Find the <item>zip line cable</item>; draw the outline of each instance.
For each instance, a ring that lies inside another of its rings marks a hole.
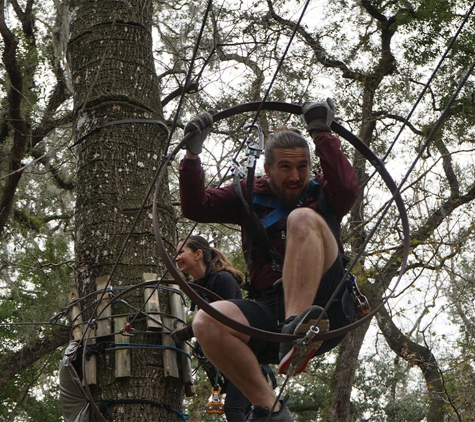
[[[186,77],[184,86],[182,91],[180,97],[177,108],[175,112],[174,118],[167,143],[166,147],[165,152],[168,150],[171,140],[173,134],[176,128],[179,116],[185,96],[185,92],[190,82],[194,65],[199,49],[201,41],[211,8],[213,0],[208,0],[207,6],[204,15],[202,19],[201,26],[194,48],[188,71]],[[150,195],[151,190],[150,188],[148,195]],[[154,186],[154,183],[151,184]],[[154,180],[156,180],[156,176]]]
[[[413,106],[404,121],[396,136],[383,158],[383,162],[385,161],[398,139],[408,123],[419,103],[422,99],[430,85],[432,81],[435,77],[441,66],[443,62],[447,57],[449,53],[452,49],[463,28],[467,22],[470,16],[473,12],[475,8],[475,2],[473,2],[472,5],[465,15],[455,34],[451,39],[445,51],[432,73],[422,90]]]
[[[294,29],[293,30],[286,47],[281,57],[273,76],[271,80],[264,96],[261,102],[261,107],[259,107],[257,111],[252,125],[256,123],[258,117],[262,109],[262,106],[266,100],[269,95],[275,81],[280,70],[283,65],[285,59],[297,32],[305,15],[307,9],[310,3],[310,0],[307,0],[304,5]]]
[[[424,143],[416,157],[416,158],[410,166],[400,184],[400,188],[406,182],[414,168],[418,160],[421,158],[424,151],[428,146],[432,140],[433,137],[447,116],[449,112],[451,107],[472,73],[475,68],[475,59],[471,64],[469,68],[465,73],[461,79],[455,91],[450,98],[445,108],[432,128]]]

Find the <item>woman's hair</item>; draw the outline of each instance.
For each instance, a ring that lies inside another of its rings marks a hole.
[[[224,254],[219,250],[210,246],[209,242],[204,237],[197,235],[192,235],[187,238],[180,239],[180,242],[186,241],[184,245],[191,249],[194,252],[202,249],[204,263],[209,270],[214,273],[224,270],[232,274],[239,284],[242,283],[244,276],[238,269],[234,268]]]
[[[310,160],[310,152],[308,143],[299,130],[294,128],[289,128],[285,126],[281,126],[273,133],[268,138],[265,145],[265,162],[268,166],[272,166],[274,159],[274,149],[290,149],[303,148],[307,150]]]

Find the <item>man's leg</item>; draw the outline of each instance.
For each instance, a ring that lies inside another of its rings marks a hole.
[[[303,337],[313,327],[318,327],[320,332],[328,331],[330,322],[320,306],[312,306],[322,277],[334,263],[338,256],[338,246],[335,238],[323,217],[310,208],[302,208],[293,211],[288,217],[287,226],[287,242],[283,273],[283,282],[285,299],[286,319],[282,328],[282,332],[288,334],[295,334]],[[280,361],[278,369],[281,374],[294,375],[305,370],[309,361],[321,345],[321,341],[313,342],[307,343],[297,342],[293,344],[281,343],[279,354]]]
[[[286,251],[283,272],[283,283],[285,299],[286,318],[299,314],[312,305],[322,276],[333,264],[339,253],[337,242],[334,236],[323,217],[310,208],[299,208],[290,213],[287,222],[287,230]]]
[[[258,361],[255,355],[248,345],[249,337],[226,326],[204,312],[200,310],[193,319],[193,327],[194,333],[208,359],[256,406],[272,408],[276,399],[274,392],[263,375]],[[211,303],[214,307],[231,318],[243,324],[249,325],[248,321],[237,305],[227,301],[219,301]],[[281,404],[277,404],[275,411],[279,410]]]
[[[224,406],[224,411],[226,418],[227,422],[241,422],[245,421],[247,416],[251,409],[251,404],[248,398],[229,380],[226,390],[226,396]]]

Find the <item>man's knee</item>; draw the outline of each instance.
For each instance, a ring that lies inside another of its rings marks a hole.
[[[210,336],[212,337],[225,335],[229,334],[240,337],[244,337],[244,335],[230,328],[202,310],[199,310],[195,316],[192,325],[195,336],[200,342],[200,338]],[[211,306],[224,315],[240,323],[248,325],[247,319],[244,316],[238,306],[231,302],[223,300],[212,303]]]
[[[207,320],[208,315],[203,311],[202,310],[198,310],[193,319],[193,321],[192,323],[195,328],[195,326],[197,327],[201,325],[206,318]]]
[[[203,330],[209,330],[210,326],[214,324],[216,320],[202,310],[199,310],[196,314],[193,319],[192,325],[195,336],[199,339]]]
[[[289,239],[288,250],[295,247],[297,251],[310,245],[315,248],[321,248],[312,250],[315,253],[321,253],[324,258],[324,272],[332,265],[338,254],[338,244],[336,239],[325,219],[313,209],[309,208],[300,208],[290,212],[287,223],[287,238]]]
[[[302,207],[304,208],[298,208],[291,212],[288,217],[287,222],[287,229],[289,233],[300,233],[303,235],[310,235],[308,234],[330,231],[330,230],[326,221],[323,217],[314,210],[310,208]]]

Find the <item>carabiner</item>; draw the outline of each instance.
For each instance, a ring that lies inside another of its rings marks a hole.
[[[255,165],[256,159],[258,159],[264,147],[264,135],[261,127],[257,124],[247,124],[242,127],[247,133],[247,137],[246,141],[247,145],[246,154],[248,157],[247,167],[252,169]],[[251,135],[251,130],[256,128],[258,136],[256,141]]]

